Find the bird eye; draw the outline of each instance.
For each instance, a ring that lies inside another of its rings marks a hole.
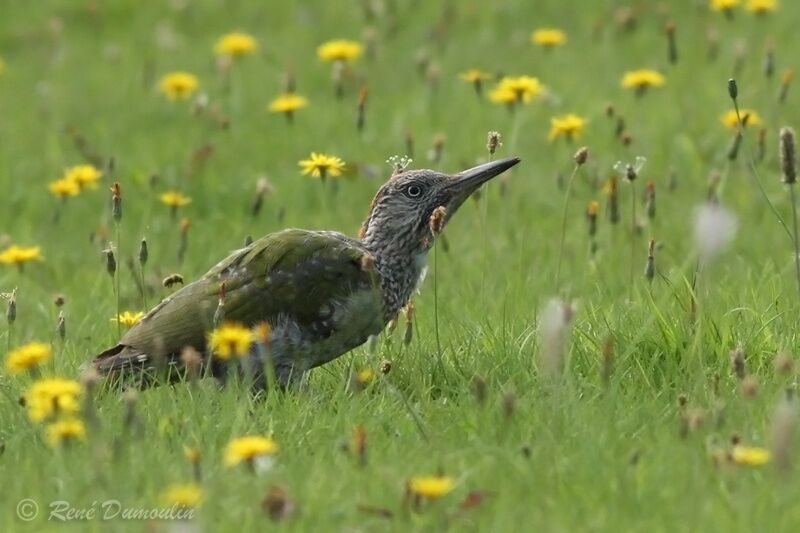
[[[406,187],[405,194],[410,198],[416,198],[420,196],[422,192],[422,188],[418,185],[412,184]]]

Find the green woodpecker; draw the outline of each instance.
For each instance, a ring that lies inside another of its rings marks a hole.
[[[173,379],[186,371],[180,354],[188,347],[200,356],[200,363],[211,375],[224,376],[230,363],[216,359],[208,346],[208,335],[223,319],[250,327],[266,322],[271,330],[264,342],[256,342],[238,366],[248,368],[257,388],[266,388],[269,364],[279,384],[285,386],[302,377],[308,370],[328,362],[364,343],[370,336],[379,334],[408,302],[424,278],[433,237],[430,222],[435,211],[441,228],[472,193],[487,181],[519,163],[519,158],[508,158],[480,165],[454,175],[428,170],[409,170],[395,173],[378,191],[357,239],[336,232],[289,229],[272,233],[229,255],[199,279],[168,296],[122,337],[117,345],[96,356],[91,363],[102,375],[135,376],[144,384],[158,369],[168,369]]]

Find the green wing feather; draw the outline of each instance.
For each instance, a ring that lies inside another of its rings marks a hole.
[[[354,290],[372,286],[370,274],[362,269],[361,262],[365,252],[358,242],[340,234],[290,229],[268,235],[233,253],[211,269],[201,278],[170,295],[127,332],[120,341],[120,345],[150,356],[173,356],[187,345],[201,350],[205,347],[206,335],[212,328],[222,283],[225,283],[225,319],[251,325],[285,315],[304,325],[311,326],[320,319],[321,310],[332,301]]]

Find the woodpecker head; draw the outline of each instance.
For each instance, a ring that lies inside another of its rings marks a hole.
[[[435,209],[444,207],[442,226],[452,217],[465,200],[483,184],[520,162],[520,158],[514,157],[491,162],[451,175],[427,169],[403,171],[392,176],[379,190],[374,198],[370,212],[362,226],[359,236],[368,247],[375,249],[393,249],[397,252],[413,254],[429,246],[431,239],[430,221]]]

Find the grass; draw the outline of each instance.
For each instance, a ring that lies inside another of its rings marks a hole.
[[[792,213],[777,161],[777,128],[795,125],[800,107],[793,87],[782,106],[777,100],[782,69],[796,67],[798,5],[783,1],[778,13],[758,18],[740,9],[731,21],[699,1],[668,4],[632,3],[635,28],[625,29],[617,2],[596,2],[577,8],[556,2],[451,2],[387,1],[373,20],[338,2],[198,2],[144,3],[123,0],[111,3],[44,1],[4,9],[0,27],[0,183],[0,228],[16,245],[41,245],[44,261],[0,269],[0,293],[18,289],[18,316],[13,328],[0,328],[0,345],[49,340],[56,352],[41,374],[77,377],[82,363],[117,340],[116,303],[101,250],[115,241],[122,310],[140,310],[138,246],[147,237],[149,303],[170,294],[160,281],[173,272],[193,280],[245,240],[288,226],[334,229],[355,235],[375,190],[391,171],[385,159],[406,152],[406,133],[413,132],[415,168],[423,168],[436,134],[447,135],[438,170],[456,171],[486,159],[486,132],[500,130],[504,142],[495,157],[519,155],[523,160],[504,185],[492,183],[478,202],[468,202],[446,228],[449,250],[437,249],[436,302],[431,278],[416,301],[415,330],[411,344],[402,345],[402,327],[370,354],[365,346],[313,372],[308,390],[253,400],[235,382],[222,389],[211,381],[148,390],[137,397],[134,423],[125,423],[127,407],[118,395],[105,391],[95,399],[97,421],[85,442],[53,450],[17,402],[31,381],[30,376],[1,375],[0,529],[61,530],[63,524],[46,520],[49,501],[66,499],[80,509],[113,498],[127,508],[158,507],[165,486],[194,479],[183,446],[200,450],[204,502],[192,523],[209,530],[254,530],[270,526],[261,504],[271,485],[283,486],[296,507],[284,525],[297,530],[513,530],[526,523],[548,530],[795,530],[800,524],[799,485],[770,464],[757,468],[714,463],[712,456],[727,451],[734,433],[746,444],[770,447],[770,421],[778,399],[796,386],[796,376],[774,372],[775,354],[799,346],[792,245],[752,176],[757,127],[748,126],[738,159],[726,161],[732,133],[718,119],[731,105],[726,90],[741,42],[746,49],[738,79],[740,106],[757,110],[768,130],[766,159],[755,163],[765,196],[785,220]],[[577,303],[564,376],[547,379],[537,372],[539,310],[559,292],[555,284],[564,195],[555,176],[572,172],[574,151],[585,143],[590,160],[575,176],[568,208],[560,292]],[[648,159],[637,180],[656,182],[658,212],[634,241],[635,281],[630,287],[630,192],[620,179],[620,223],[612,226],[600,211],[597,254],[591,258],[583,211],[590,200],[603,200],[602,186],[616,161],[632,161],[640,154]],[[705,200],[709,173],[725,168],[719,200],[737,215],[740,228],[729,250],[701,273],[696,323],[689,318],[693,269],[693,209]],[[491,72],[536,75],[554,96],[511,112],[480,97],[457,74],[475,66]],[[329,66],[317,61],[314,48],[329,37],[361,38],[368,27],[376,32],[377,58],[356,61],[342,100],[336,99]],[[261,476],[222,466],[223,448],[231,438],[247,434],[271,435],[280,445],[275,467]],[[46,188],[66,167],[84,162],[88,152],[116,161],[114,173],[60,207]],[[194,72],[210,102],[204,114],[192,115],[189,102],[169,102],[154,90],[159,76],[175,69]],[[219,36],[238,28],[260,40],[259,53],[233,64],[228,81],[218,72],[211,49]],[[457,479],[453,493],[416,511],[403,505],[405,480],[439,471]],[[297,163],[314,150],[342,156],[351,171],[334,187],[300,175]],[[297,112],[293,125],[265,110],[289,71],[312,105]],[[547,142],[549,118],[572,111],[590,121],[579,143]],[[624,71],[643,67],[661,70],[668,83],[639,97],[619,87]],[[744,397],[727,355],[739,345],[760,388],[754,397]],[[530,45],[529,34],[539,24],[563,28],[569,44],[548,52]],[[350,384],[350,375],[387,359],[393,368],[358,393]],[[275,187],[257,218],[249,215],[258,180],[266,174]],[[173,188],[193,198],[174,218],[157,197]],[[122,185],[123,214],[116,237],[108,189],[114,179]],[[359,135],[354,124],[360,84],[369,89],[365,130]],[[613,367],[608,386],[603,386],[601,348],[608,337],[614,340]],[[28,525],[14,511],[21,498],[36,499],[41,515]],[[359,424],[368,436],[365,467],[348,448]],[[614,135],[615,121],[604,116],[610,102],[634,141],[626,148]],[[656,275],[651,285],[643,279],[649,237],[657,240]],[[679,60],[669,65],[664,23],[675,20]],[[65,296],[66,341],[57,339],[55,295]],[[767,41],[775,42],[776,74],[768,79],[762,71]],[[701,408],[706,422],[682,436],[680,420]],[[461,512],[459,502],[478,489],[492,494],[477,507]],[[191,220],[185,259],[178,262],[181,217]],[[486,380],[486,400],[480,405],[471,392],[476,375]],[[718,33],[719,55],[708,59],[708,30]],[[116,519],[118,529],[141,529],[151,525]],[[392,511],[392,519],[358,509],[360,505]],[[95,518],[78,524],[94,531],[108,525]],[[75,144],[76,131],[88,143],[82,152]],[[420,74],[420,58],[430,58],[427,74]]]

